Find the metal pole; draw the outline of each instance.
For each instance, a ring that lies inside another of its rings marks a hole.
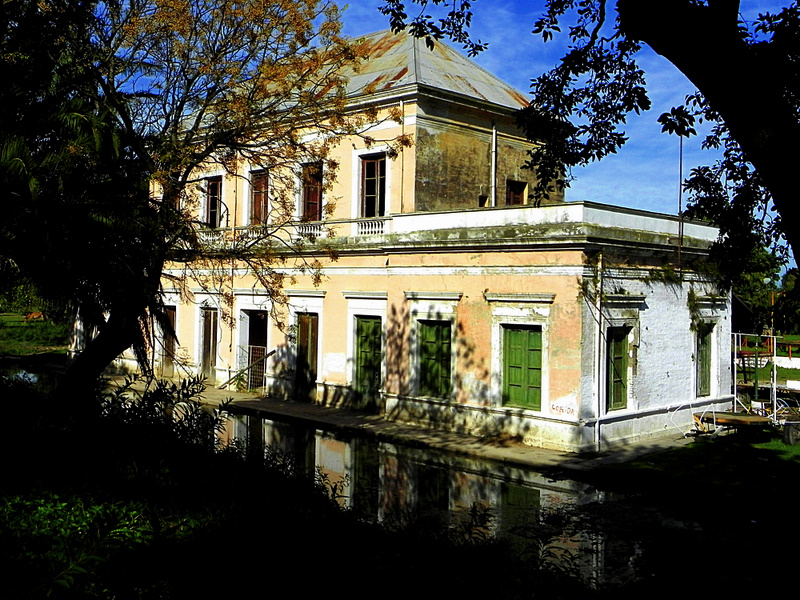
[[[761,340],[761,336],[759,335],[756,341],[754,359],[754,398],[753,402],[758,402],[758,365],[759,351],[759,347]]]

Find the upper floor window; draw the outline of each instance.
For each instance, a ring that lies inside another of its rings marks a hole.
[[[268,178],[266,170],[252,171],[250,175],[251,191],[251,206],[250,223],[254,225],[265,224],[267,220],[268,200]]]
[[[318,221],[322,220],[322,200],[323,178],[323,165],[321,161],[303,165],[301,177],[302,177],[302,198],[301,215],[303,220],[310,221]]]
[[[510,179],[506,181],[506,205],[508,206],[525,204],[526,196],[527,184],[526,182],[511,180]]]
[[[361,157],[361,216],[365,218],[385,216],[386,212],[386,157],[384,153]]]
[[[222,200],[222,176],[206,178],[205,221],[211,227],[221,227],[224,223],[224,208]]]

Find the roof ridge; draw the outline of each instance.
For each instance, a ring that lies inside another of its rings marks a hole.
[[[417,48],[419,42],[419,38],[412,36],[412,42],[413,64],[414,72],[412,73],[412,77],[415,82],[419,83],[420,77],[421,75],[419,59],[419,54]]]
[[[524,94],[445,42],[436,39],[434,49],[429,49],[425,40],[413,37],[406,32],[393,33],[390,29],[352,38],[367,43],[367,59],[351,79],[349,92],[357,94],[391,89],[407,85],[423,85],[513,109],[521,108],[529,104]]]

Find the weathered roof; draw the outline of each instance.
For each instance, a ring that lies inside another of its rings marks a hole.
[[[427,47],[424,40],[415,38],[405,32],[394,34],[389,29],[357,38],[357,42],[365,43],[367,58],[356,72],[348,73],[347,96],[353,96],[397,89],[409,85],[424,85],[516,109],[529,105],[526,96],[441,41],[436,41],[433,50]]]

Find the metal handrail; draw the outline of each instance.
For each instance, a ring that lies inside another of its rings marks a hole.
[[[224,388],[241,374],[250,370],[251,368],[275,354],[277,350],[277,347],[265,355],[257,360],[236,372],[236,373],[225,382],[218,387],[219,390]]]

